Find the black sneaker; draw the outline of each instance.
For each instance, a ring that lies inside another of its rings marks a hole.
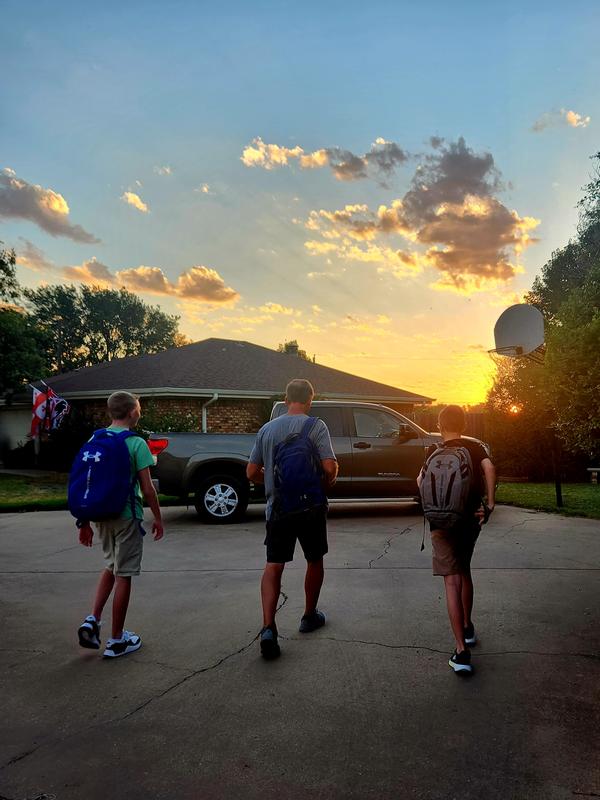
[[[89,615],[79,627],[78,632],[79,645],[85,648],[96,649],[96,650],[100,648],[100,624],[98,623],[93,615]]]
[[[473,623],[472,622],[464,628],[464,641],[467,646],[474,646],[477,642],[477,638],[475,632]]]
[[[125,655],[139,649],[142,644],[141,637],[130,631],[123,631],[122,638],[118,640],[110,639],[107,641],[106,648],[103,654],[104,657],[113,658]]]
[[[267,660],[271,660],[277,658],[280,654],[280,647],[278,643],[277,629],[273,627],[265,627],[261,630],[260,637],[260,645],[261,655]]]
[[[305,633],[311,632],[323,626],[326,620],[324,613],[316,609],[312,614],[302,616],[298,632]]]
[[[468,648],[459,653],[455,650],[448,663],[455,673],[471,673],[472,671],[470,650]]]

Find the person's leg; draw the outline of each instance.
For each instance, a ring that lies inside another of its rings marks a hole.
[[[473,606],[474,591],[470,567],[462,573],[461,590],[461,600],[463,612],[463,624],[464,628],[468,628],[471,624],[471,618]]]
[[[115,588],[113,600],[112,617],[112,638],[117,640],[122,638],[124,625],[129,603],[131,588],[131,577],[117,576],[115,580]]]
[[[92,613],[98,623],[99,622],[104,608],[112,591],[114,585],[115,579],[113,572],[107,569],[104,569],[101,574],[97,587]]]
[[[261,581],[261,595],[263,614],[263,627],[275,627],[275,617],[277,605],[281,590],[281,577],[286,563],[274,563],[268,562],[265,567]]]
[[[305,587],[305,609],[304,616],[313,615],[318,605],[318,601],[324,578],[324,572],[323,557],[318,560],[312,561],[307,561],[305,580],[304,589]]]
[[[463,609],[461,593],[462,591],[462,574],[444,575],[444,580],[448,613],[449,618],[453,634],[455,637],[457,654],[465,650],[463,619]]]

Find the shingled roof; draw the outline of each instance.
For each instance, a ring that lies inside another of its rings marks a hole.
[[[300,359],[297,355],[282,353],[244,341],[212,338],[154,354],[118,359],[49,378],[47,382],[58,393],[70,399],[102,397],[115,390],[127,390],[143,396],[208,396],[218,393],[222,397],[259,397],[268,398],[283,392],[288,381],[293,378],[306,378],[312,382],[319,396],[331,399],[367,400],[403,403],[429,403],[433,399],[415,393]]]

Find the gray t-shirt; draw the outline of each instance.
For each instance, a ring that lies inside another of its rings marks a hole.
[[[304,414],[285,414],[265,424],[258,432],[255,443],[249,458],[250,462],[264,467],[264,480],[267,503],[266,512],[266,519],[270,518],[274,497],[273,460],[275,447],[291,434],[300,432],[308,417]],[[310,439],[315,444],[320,460],[331,459],[337,460],[333,450],[329,432],[327,426],[321,419],[317,419],[310,433]]]

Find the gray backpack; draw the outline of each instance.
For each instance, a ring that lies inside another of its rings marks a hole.
[[[473,467],[470,453],[466,447],[441,445],[426,460],[421,473],[420,494],[425,518],[437,529],[450,529],[464,518],[467,502],[473,479]]]

